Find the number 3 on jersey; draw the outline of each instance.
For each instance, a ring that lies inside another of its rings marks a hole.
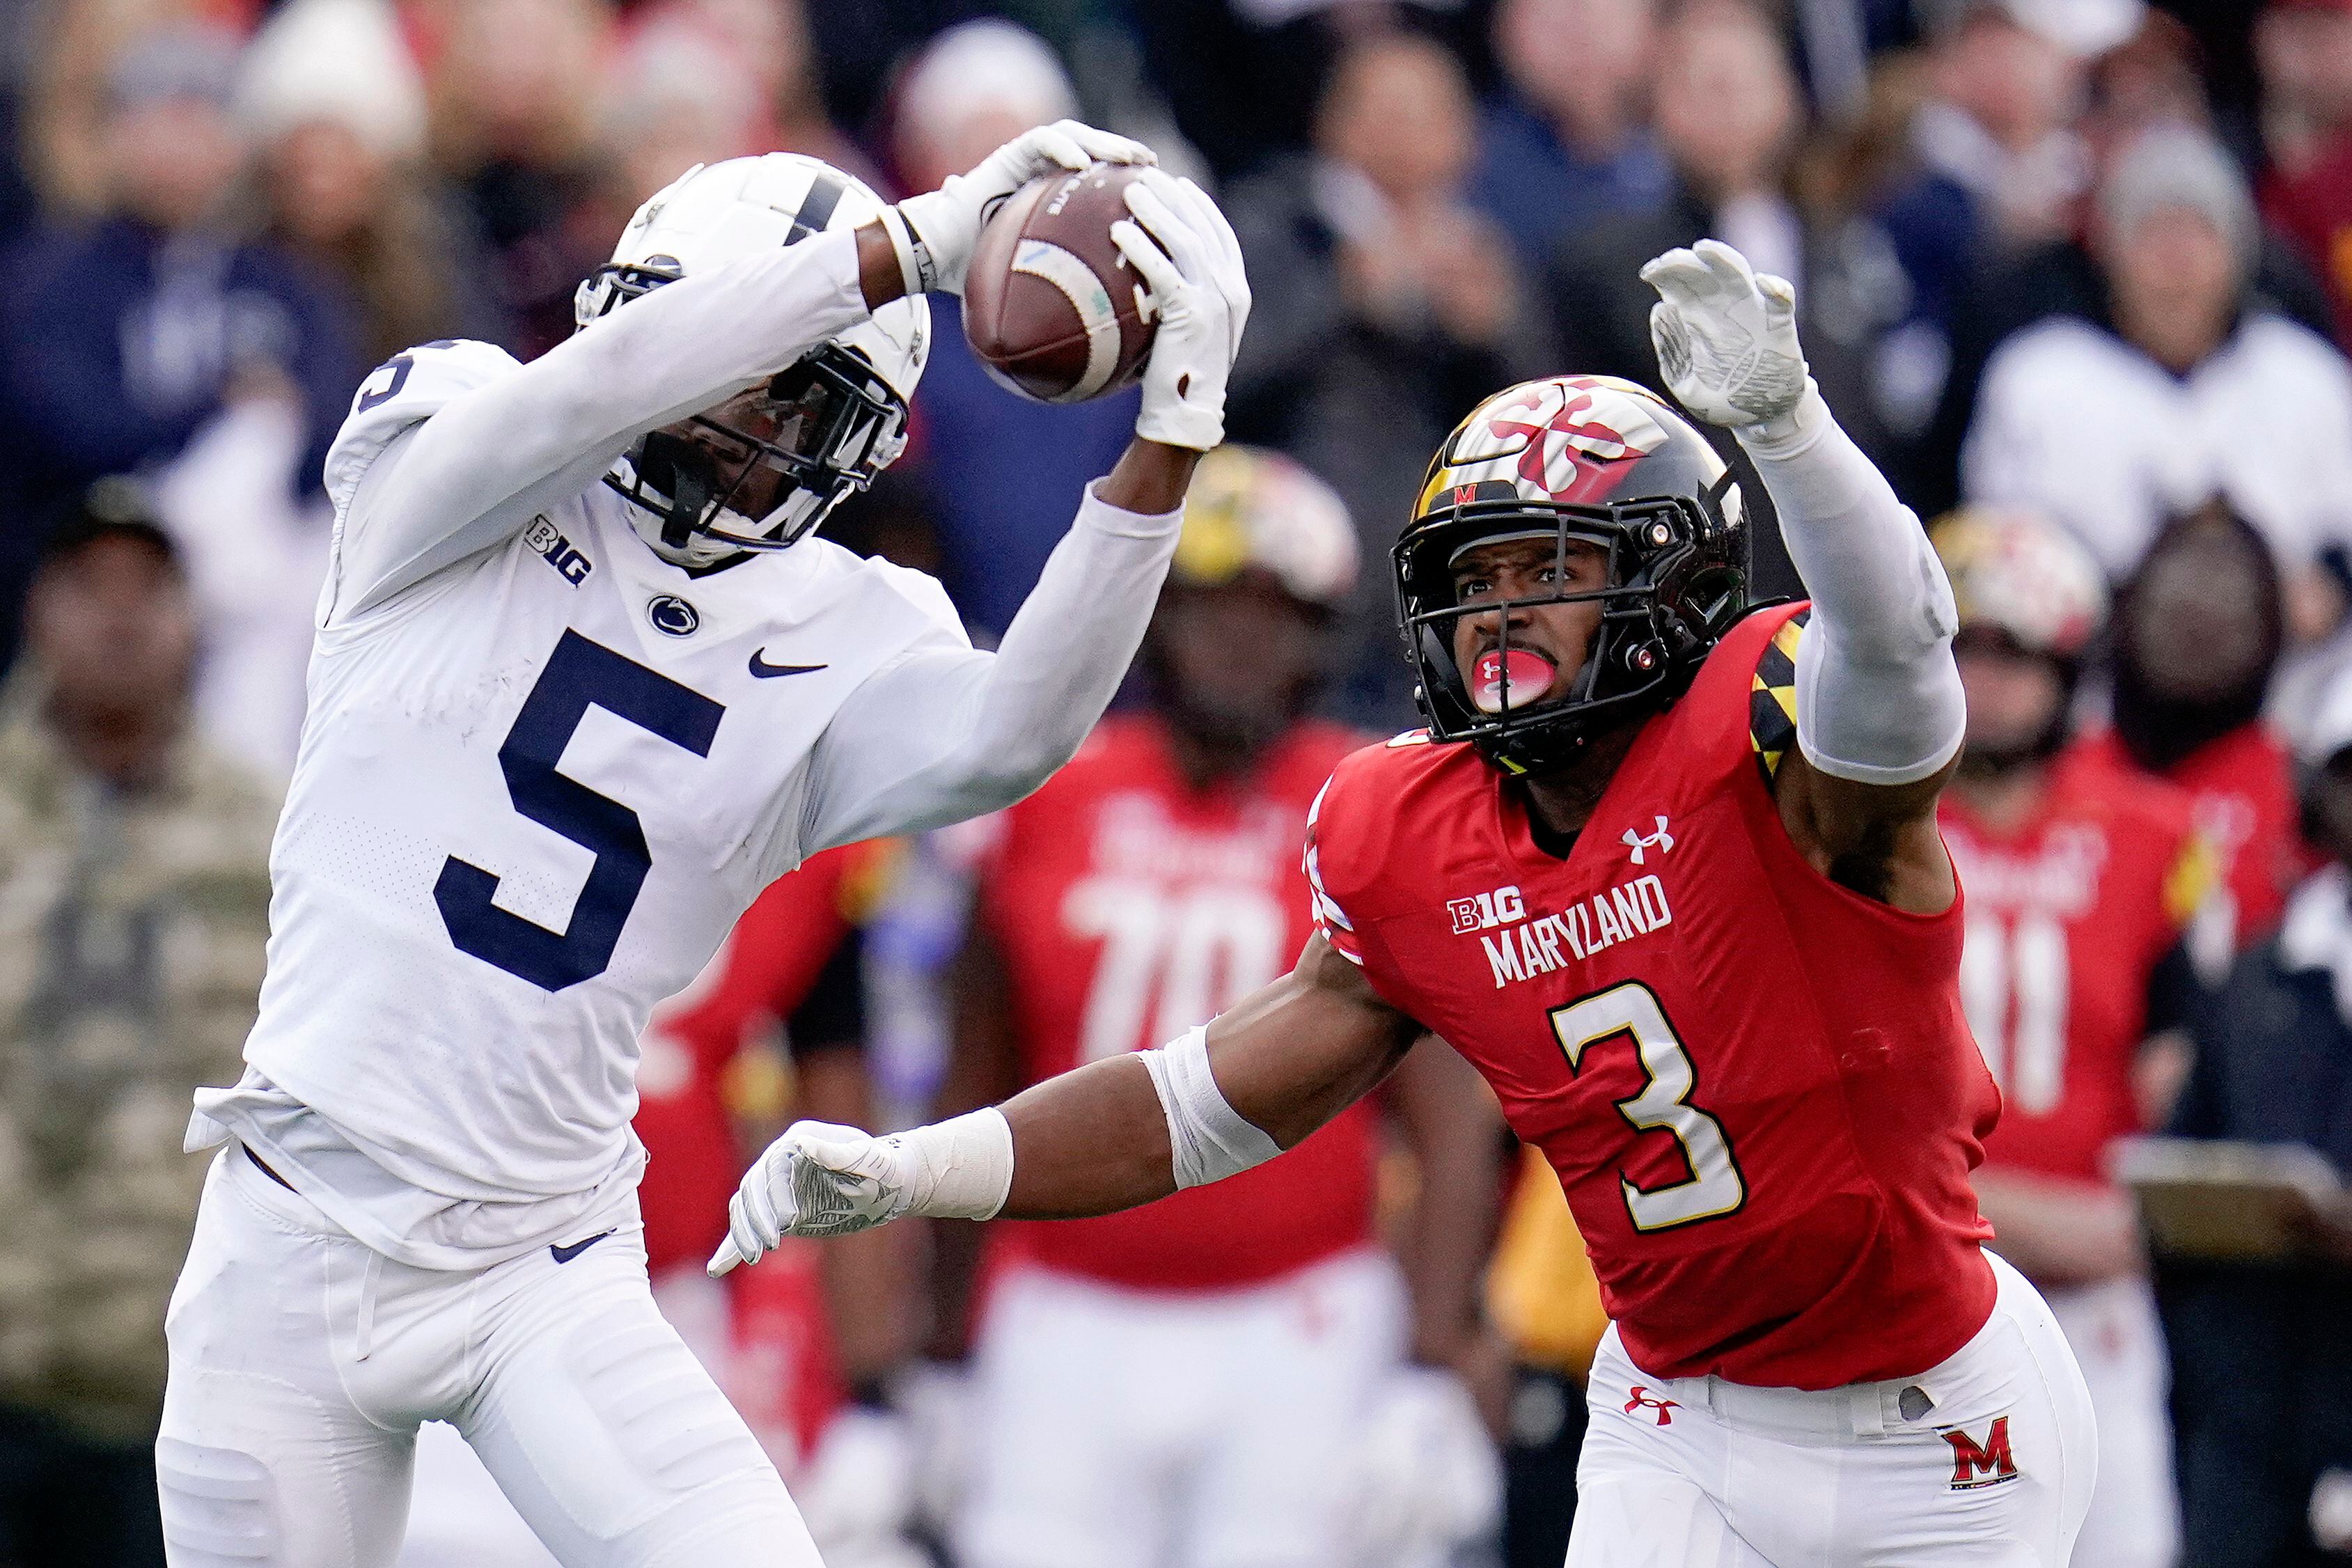
[[[1713,1116],[1686,1102],[1696,1085],[1692,1062],[1651,990],[1638,982],[1627,982],[1550,1012],[1549,1020],[1572,1072],[1580,1071],[1584,1056],[1592,1047],[1621,1037],[1631,1039],[1646,1079],[1640,1094],[1616,1103],[1620,1114],[1637,1131],[1664,1130],[1676,1137],[1692,1174],[1688,1180],[1645,1191],[1621,1174],[1621,1185],[1631,1221],[1637,1231],[1653,1232],[1733,1213],[1745,1204],[1744,1182],[1721,1126]]]
[[[698,756],[708,756],[724,706],[568,629],[518,714],[498,754],[511,801],[517,812],[590,850],[594,858],[564,931],[557,932],[494,905],[499,877],[452,855],[446,859],[433,894],[455,947],[552,993],[604,972],[652,864],[640,819],[631,808],[557,771],[558,761],[592,705]]]

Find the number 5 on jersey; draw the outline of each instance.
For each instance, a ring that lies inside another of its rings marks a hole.
[[[511,801],[518,812],[591,851],[594,858],[566,927],[561,933],[494,905],[499,877],[453,855],[446,859],[433,891],[454,946],[551,993],[604,973],[653,863],[640,820],[631,808],[559,772],[556,763],[593,705],[698,756],[707,756],[724,709],[720,704],[568,629],[518,714],[498,754]]]
[[[1664,1130],[1676,1137],[1692,1174],[1688,1180],[1644,1191],[1621,1173],[1621,1188],[1634,1229],[1650,1233],[1733,1213],[1745,1205],[1745,1184],[1721,1126],[1713,1116],[1686,1102],[1696,1085],[1692,1062],[1651,990],[1638,982],[1627,982],[1550,1012],[1549,1020],[1573,1072],[1580,1071],[1585,1053],[1600,1044],[1622,1037],[1632,1041],[1646,1079],[1641,1093],[1616,1103],[1620,1114],[1637,1131]]]

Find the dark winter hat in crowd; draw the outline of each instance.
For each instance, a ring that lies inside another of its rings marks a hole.
[[[118,476],[100,479],[90,487],[46,542],[40,554],[43,566],[67,560],[103,539],[128,539],[150,548],[177,573],[184,568],[177,544],[159,522],[142,485],[131,478]]]
[[[229,103],[236,79],[241,46],[236,37],[223,28],[193,22],[154,27],[134,37],[117,57],[107,78],[109,109],[121,112],[182,99],[196,99],[224,108]]]
[[[2116,160],[2098,191],[2099,216],[2110,239],[2124,239],[2152,214],[2168,208],[2185,208],[2203,215],[2230,243],[2244,268],[2251,268],[2257,257],[2259,233],[2253,201],[2242,171],[2218,141],[2206,132],[2185,125],[2163,124],[2142,132]]]

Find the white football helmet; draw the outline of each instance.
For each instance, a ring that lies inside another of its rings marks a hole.
[[[906,445],[908,402],[927,360],[930,332],[928,300],[915,297],[890,301],[759,386],[689,418],[691,438],[666,429],[647,433],[614,463],[605,481],[635,506],[638,531],[667,555],[691,566],[712,563],[740,551],[784,549],[815,528],[835,505],[898,458]],[[609,262],[578,287],[574,317],[579,328],[666,283],[827,230],[852,229],[878,218],[885,204],[862,182],[814,157],[778,153],[696,166],[648,200],[628,223]]]

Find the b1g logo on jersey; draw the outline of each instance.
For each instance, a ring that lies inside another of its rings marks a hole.
[[[1940,1434],[1954,1451],[1955,1462],[1950,1486],[1953,1490],[1977,1489],[2017,1479],[2020,1473],[2012,1454],[2008,1415],[1994,1418],[1981,1445],[1962,1428],[1946,1429]]]
[[[546,517],[541,516],[534,519],[524,531],[523,540],[526,546],[550,563],[569,584],[576,587],[593,571],[593,563],[572,544]]]
[[[1525,920],[1526,910],[1520,889],[1516,886],[1506,886],[1491,892],[1449,900],[1446,906],[1452,920],[1452,933],[1458,934],[1493,929]]]

